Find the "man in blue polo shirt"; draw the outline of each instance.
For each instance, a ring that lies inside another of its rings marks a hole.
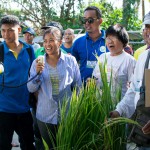
[[[105,45],[105,32],[104,30],[100,30],[99,28],[102,22],[102,15],[100,9],[94,6],[88,6],[84,11],[84,15],[82,19],[82,22],[86,31],[86,34],[75,41],[73,45],[72,54],[76,58],[80,65],[80,69],[82,81],[86,82],[85,81],[92,76],[92,73],[97,61],[96,57],[94,56],[96,55],[100,56],[103,53],[107,51],[108,51]]]
[[[1,83],[0,90],[0,150],[11,150],[12,146],[11,143],[14,131],[17,133],[21,140],[21,145],[20,145],[22,150],[35,150],[34,142],[33,125],[32,127],[33,122],[30,110],[30,107],[28,103],[29,95],[28,89],[26,84],[25,84],[28,80],[28,74],[31,63],[35,59],[33,47],[19,40],[19,33],[21,33],[20,21],[19,21],[18,17],[11,15],[7,15],[0,19],[1,34],[4,41],[1,46],[1,54],[3,52],[3,58],[4,58],[3,62],[4,70],[0,74],[0,85]],[[29,54],[28,50],[30,50],[31,57]],[[15,86],[17,88],[11,88]],[[22,85],[23,86],[17,86]]]

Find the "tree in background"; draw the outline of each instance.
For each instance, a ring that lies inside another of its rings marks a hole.
[[[83,26],[80,21],[80,16],[83,16],[83,10],[88,6],[84,3],[82,2],[85,0],[1,0],[0,3],[0,11],[4,10],[2,14],[16,14],[20,19],[25,21],[26,20],[31,22],[35,30],[36,30],[38,34],[40,31],[41,26],[43,26],[47,23],[53,20],[61,23],[65,29],[69,27],[75,29],[79,28],[83,28]],[[110,25],[117,24],[115,23],[120,23],[124,25],[127,29],[128,30],[139,30],[141,27],[141,22],[138,18],[138,14],[137,13],[139,2],[141,0],[124,0],[123,7],[124,5],[123,9],[114,8],[111,3],[108,3],[107,0],[92,0],[91,2],[90,0],[90,5],[94,5],[98,7],[102,10],[103,18],[102,28],[105,29]],[[12,7],[12,2],[17,4],[19,10],[14,10],[17,8]]]
[[[140,0],[123,0],[123,18],[122,22],[124,26],[124,28],[125,26],[127,30],[139,30],[141,27],[141,22],[138,18],[138,12],[139,8]]]

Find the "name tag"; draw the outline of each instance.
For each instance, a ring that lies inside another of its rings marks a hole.
[[[95,68],[95,67],[97,63],[97,61],[87,61],[87,63],[86,67],[89,68]]]

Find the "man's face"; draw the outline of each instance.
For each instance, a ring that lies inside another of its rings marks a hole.
[[[68,30],[65,30],[64,35],[64,39],[65,43],[72,43],[74,38],[74,34],[70,29],[66,29]]]
[[[102,22],[102,19],[99,19],[97,18],[95,10],[88,10],[84,12],[83,21],[85,22],[83,24],[86,31],[89,33],[97,32],[98,29],[99,31],[99,27]]]
[[[15,43],[13,42],[18,41],[19,35],[19,34],[21,31],[21,27],[19,25],[7,24],[2,24],[1,29],[1,33],[2,37],[6,42],[8,44]]]
[[[29,44],[32,44],[33,42],[34,36],[31,34],[27,32],[24,34],[24,36],[25,42]]]
[[[150,24],[146,24],[144,29],[143,30],[143,36],[144,40],[149,47],[150,45]]]

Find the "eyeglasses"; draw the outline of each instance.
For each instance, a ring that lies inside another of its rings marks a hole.
[[[105,39],[107,43],[110,42],[114,41],[112,42],[114,42],[118,40],[118,38],[116,37],[110,38],[108,37]]]
[[[91,18],[85,19],[87,18],[82,18],[81,22],[82,20],[82,24],[86,24],[87,21],[90,25],[91,24],[95,22],[93,21],[98,19],[96,18]]]
[[[73,34],[71,33],[64,33],[64,35],[69,35],[69,36]]]

